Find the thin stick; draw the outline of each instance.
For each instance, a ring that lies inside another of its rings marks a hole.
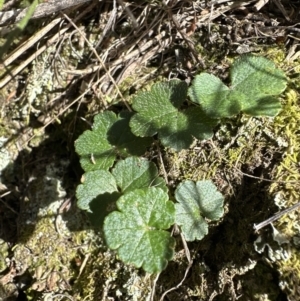
[[[229,5],[223,8],[222,8],[215,10],[212,16],[209,13],[201,17],[198,21],[198,23],[200,23],[205,21],[208,19],[211,21],[217,18],[221,15],[228,11],[232,10],[236,8],[241,7],[248,5],[257,0],[249,0],[247,1],[241,1],[231,2],[233,3]]]
[[[35,59],[43,52],[52,44],[62,36],[71,26],[71,24],[67,24],[66,27],[56,34],[44,45],[28,58],[17,67],[9,72],[9,76],[8,74],[4,79],[0,81],[0,89],[4,87],[8,82],[20,72],[30,63]],[[96,4],[96,2],[94,2],[75,18],[75,22],[80,19],[93,8]]]
[[[259,0],[254,6],[255,10],[258,11],[266,4],[268,4],[266,3],[270,0]]]
[[[160,275],[160,273],[158,273],[153,282],[153,287],[151,291],[150,300],[151,301],[153,301],[154,300],[156,285]]]
[[[116,19],[117,13],[116,0],[113,0],[113,10],[112,10],[109,18],[101,35],[98,41],[94,47],[96,50],[102,42],[106,35],[114,26]]]
[[[284,210],[277,213],[273,216],[266,220],[258,224],[254,224],[253,228],[254,228],[255,231],[257,231],[271,223],[277,220],[285,214],[293,211],[299,208],[300,206],[300,202],[299,202],[294,205]]]
[[[37,42],[56,25],[62,20],[62,18],[59,18],[55,19],[50,23],[38,32],[33,36],[31,37],[10,54],[8,58],[0,65],[0,68],[7,67],[16,59]]]
[[[63,15],[72,25],[79,33],[84,39],[87,43],[91,49],[102,66],[107,74],[114,85],[117,91],[117,92],[123,101],[128,110],[131,112],[132,110],[122,94],[119,89],[115,81],[106,67],[105,64],[99,56],[97,52],[93,46],[83,33],[77,26],[66,14],[62,13]]]
[[[131,11],[125,4],[123,1],[124,0],[117,0],[119,3],[124,9],[131,21],[133,27],[136,29],[139,27],[138,23],[136,19]]]
[[[181,281],[174,287],[170,289],[165,292],[164,293],[161,297],[159,301],[163,301],[165,297],[168,293],[177,289],[182,285],[186,278],[191,267],[192,267],[193,261],[191,258],[189,250],[183,234],[181,232],[180,236],[181,235],[182,240],[186,254],[188,261],[189,262],[184,274],[184,275]]]
[[[162,31],[162,32],[141,46],[137,49],[129,53],[126,57],[117,59],[111,63],[104,63],[104,65],[91,66],[91,67],[81,70],[66,70],[67,73],[74,75],[86,75],[97,71],[100,70],[110,67],[114,67],[127,61],[133,58],[141,53],[146,51],[149,48],[154,45],[167,36],[167,32],[166,31]],[[166,40],[169,41],[169,39]]]
[[[290,22],[291,20],[291,19],[285,9],[280,0],[273,0],[276,5],[278,8],[282,13],[286,19],[286,20]]]
[[[91,1],[91,0],[57,0],[55,1],[42,3],[37,6],[32,16],[31,15],[31,19],[41,18],[63,10],[70,7],[85,3]],[[17,23],[18,22],[25,17],[26,14],[28,9],[27,8],[25,9],[20,9],[8,11],[4,11],[0,12],[0,25],[2,25],[8,22],[13,21],[13,23]]]
[[[90,256],[90,254],[86,254],[82,263],[80,267],[79,273],[77,277],[78,278],[79,278],[83,271],[85,267]]]
[[[169,182],[168,181],[168,176],[164,165],[162,156],[159,145],[157,143],[157,149],[158,153],[162,168],[165,181],[168,185]]]
[[[3,197],[11,193],[10,191],[9,191],[5,193],[0,196],[0,202],[14,213],[17,215],[18,215],[18,211],[17,213],[14,209],[1,199]]]

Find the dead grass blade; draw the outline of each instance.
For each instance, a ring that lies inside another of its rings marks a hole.
[[[0,89],[4,87],[8,82],[18,74],[29,64],[48,48],[50,46],[56,42],[58,40],[62,38],[62,37],[71,26],[71,24],[68,24],[56,34],[49,40],[48,39],[47,44],[46,44],[39,48],[37,51],[15,68],[9,71],[7,76],[4,77],[0,82]],[[94,3],[89,6],[81,13],[75,18],[75,22],[79,20],[90,11],[92,10],[92,8],[97,4],[95,3]],[[36,42],[43,36],[39,35],[38,35],[34,41]],[[23,47],[27,49],[28,44],[27,46],[28,41],[21,47]],[[52,26],[53,28],[55,24],[56,22],[54,19]],[[14,55],[16,55],[15,50],[12,54],[14,60]],[[10,54],[8,62],[12,60]],[[30,44],[33,41],[29,41]],[[59,18],[57,23],[58,23],[60,19]],[[17,52],[19,56],[20,53]]]
[[[57,12],[64,10],[64,9],[91,1],[92,0],[57,0],[59,1],[54,1],[42,3],[36,6],[35,11],[34,11],[30,18],[35,19],[45,17]],[[23,19],[26,15],[28,11],[28,8],[24,9],[20,9],[8,11],[4,11],[0,12],[0,25],[4,25],[7,23],[11,22],[16,23]]]

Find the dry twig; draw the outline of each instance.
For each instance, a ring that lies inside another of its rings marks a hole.
[[[87,43],[97,58],[100,64],[107,74],[114,85],[119,95],[123,101],[129,111],[132,111],[126,100],[123,96],[118,87],[114,79],[108,71],[108,69],[105,65],[103,61],[100,57],[97,52],[93,46],[90,42],[82,32],[72,20],[65,14],[63,14],[63,15],[72,25],[80,34],[84,39]]]
[[[39,4],[36,8],[35,11],[31,17],[31,19],[35,19],[45,17],[57,12],[59,12],[67,8],[81,4],[91,1],[92,0],[54,0],[56,1],[47,2]],[[7,23],[12,23],[10,22],[16,23],[23,19],[26,15],[28,9],[16,9],[18,10],[4,11],[0,12],[0,25],[4,25]]]
[[[257,11],[261,10],[261,9],[264,5],[268,3],[269,0],[259,0],[254,6],[255,10]]]
[[[254,228],[255,231],[257,231],[261,229],[266,226],[282,217],[282,216],[299,208],[300,206],[300,202],[299,202],[294,205],[284,210],[277,213],[273,216],[266,220],[258,224],[254,224],[253,228]]]
[[[71,24],[68,24],[56,34],[49,40],[48,40],[46,44],[39,48],[37,51],[24,61],[18,66],[12,70],[9,71],[7,76],[3,78],[0,82],[0,89],[4,87],[8,82],[20,72],[29,64],[48,48],[58,40],[62,38],[63,34],[71,27]],[[41,30],[34,39],[35,40],[30,40],[23,44],[21,49],[27,49],[27,43],[30,44],[33,42],[37,42],[43,35],[41,34],[45,34],[44,30]],[[75,22],[82,18],[85,15],[95,6],[95,3],[89,6],[75,18]],[[6,63],[14,60],[16,55],[18,55],[22,54],[18,51],[14,52],[10,55],[8,56],[8,60],[6,60]],[[60,20],[61,19],[57,19],[57,21],[55,20],[51,22],[49,27],[54,27]],[[13,59],[10,59],[12,55]]]
[[[3,68],[7,68],[10,64],[27,50],[31,47],[36,43],[44,36],[56,25],[63,19],[61,18],[56,18],[50,23],[35,34],[26,41],[11,53],[9,54],[8,59],[7,57],[0,66],[0,70]]]

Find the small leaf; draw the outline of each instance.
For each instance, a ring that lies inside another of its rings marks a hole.
[[[157,273],[161,271],[166,267],[167,263],[173,256],[175,241],[166,230],[174,223],[174,212],[175,214],[174,204],[168,200],[168,194],[159,188],[152,187],[148,189],[138,189],[125,194],[117,202],[118,211],[113,212],[106,217],[104,223],[104,233],[107,244],[110,248],[116,250],[121,260],[139,267],[143,267],[146,272],[153,273]]]
[[[112,166],[115,159],[115,152],[113,147],[107,140],[107,131],[117,119],[116,115],[112,112],[107,111],[102,113],[95,116],[93,125],[92,127],[92,131],[88,130],[83,133],[75,142],[75,148],[76,152],[80,155],[80,162],[82,167],[85,171],[89,171],[102,169],[106,170]]]
[[[147,188],[151,186],[161,187],[164,191],[168,191],[166,185],[163,179],[158,176],[158,172],[155,164],[143,158],[130,157],[124,160],[119,161],[113,169],[112,172],[116,180],[118,186],[123,193],[136,189]]]
[[[188,180],[178,186],[175,192],[175,198],[179,203],[175,204],[176,213],[175,218],[176,223],[181,226],[182,231],[187,241],[192,241],[196,239],[201,240],[208,232],[208,226],[204,218],[207,218],[211,220],[217,220],[224,215],[224,211],[223,206],[224,198],[220,192],[218,192],[216,186],[210,181],[199,181],[195,183]]]
[[[193,137],[204,139],[208,139],[213,135],[212,128],[217,122],[204,115],[200,108],[190,108],[185,111],[179,111],[179,106],[185,101],[187,94],[187,86],[185,82],[175,80],[168,82],[154,84],[150,91],[140,93],[133,99],[133,108],[138,112],[131,118],[130,125],[132,131],[135,135],[143,137],[156,135],[157,133],[163,145],[167,146],[179,151],[190,146],[193,141]]]
[[[162,82],[155,84],[151,87],[151,91],[148,91],[140,93],[133,99],[133,107],[138,113],[131,118],[130,126],[134,134],[143,137],[149,137],[157,134],[159,128],[161,128],[168,124],[169,114],[173,116],[177,114],[178,110],[177,109],[185,100],[187,89],[187,83],[176,80],[168,82]],[[176,93],[179,97],[175,98]],[[170,101],[173,100],[173,103]]]
[[[251,54],[246,54],[248,55],[243,55],[236,59],[231,67],[230,74],[232,85],[231,89],[236,89],[237,87],[246,83],[256,90],[261,91],[267,94],[276,95],[282,93],[286,86],[286,78],[284,72],[276,67],[274,63],[270,60],[266,58],[260,56],[256,56]],[[249,88],[247,92],[252,92]],[[261,81],[261,79],[265,79],[265,81]],[[257,84],[257,86],[253,84]]]
[[[242,56],[235,61],[231,68],[231,72],[230,72],[232,84],[231,89],[236,93],[240,93],[244,94],[241,103],[242,111],[250,115],[259,116],[274,116],[278,114],[281,108],[279,100],[273,96],[278,95],[284,91],[286,87],[286,78],[283,72],[275,66],[273,62],[263,57],[260,57],[248,54]]]
[[[158,172],[154,163],[150,162],[143,158],[129,157],[124,160],[120,160],[112,170],[112,173],[104,170],[100,170],[86,173],[83,175],[84,179],[84,183],[78,186],[76,194],[78,201],[78,206],[82,209],[87,210],[96,214],[98,212],[107,213],[106,209],[120,197],[123,193],[138,189],[148,188],[152,186],[158,187],[167,192],[166,182],[162,178],[158,176]],[[91,216],[95,225],[95,216]],[[99,216],[99,223],[101,223],[101,219]]]
[[[101,170],[97,170],[95,171],[91,171],[84,174],[84,179],[82,184],[78,185],[76,190],[77,204],[80,209],[91,211],[89,206],[91,202],[101,194],[117,192],[116,182],[114,178],[109,171]]]
[[[281,108],[280,102],[275,96],[283,92],[286,87],[286,78],[284,74],[280,69],[276,68],[275,64],[266,58],[247,54],[242,56],[235,61],[232,66],[230,72],[232,84],[230,89],[225,85],[216,77],[207,73],[203,73],[195,77],[188,91],[188,94],[192,101],[199,104],[205,113],[210,117],[215,118],[230,117],[237,114],[241,111],[252,116],[274,116],[278,114]]]
[[[212,118],[217,118],[233,116],[233,115],[238,114],[241,108],[240,107],[238,99],[232,100],[234,99],[229,100],[228,97],[230,90],[220,79],[212,75],[206,73],[202,73],[199,75],[197,75],[193,81],[191,86],[188,91],[188,94],[192,101],[199,104],[206,114]]]
[[[109,142],[117,148],[121,154],[124,150],[125,155],[131,155],[140,156],[144,154],[146,149],[151,143],[154,140],[151,138],[143,138],[135,136],[131,131],[129,124],[130,119],[134,113],[130,112],[124,112],[119,113],[118,119],[111,127],[108,132],[108,136],[107,137]]]
[[[129,126],[129,120],[133,113],[125,112],[120,113],[118,117],[112,112],[106,111],[95,116],[92,130],[87,130],[76,140],[75,145],[76,152],[80,155],[80,162],[82,167],[85,171],[89,171],[102,169],[107,170],[113,165],[117,153],[124,155],[132,154],[137,155],[142,155],[145,151],[147,147],[151,144],[152,140],[151,138],[143,138],[135,136],[132,133]]]

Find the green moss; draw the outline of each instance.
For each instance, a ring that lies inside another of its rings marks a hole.
[[[285,59],[286,55],[285,49],[281,49],[276,46],[276,47],[267,48],[266,51],[266,56],[276,64],[279,65],[284,64]]]
[[[0,137],[8,137],[10,136],[9,133],[7,126],[3,126],[0,122]]]
[[[139,270],[121,263],[116,260],[114,253],[107,250],[100,241],[95,242],[90,247],[88,253],[84,256],[88,259],[81,274],[77,277],[73,287],[74,296],[75,300],[85,300],[87,301],[100,300],[108,298],[116,298],[133,297],[129,300],[145,300],[151,290],[152,277],[143,276],[139,275]]]
[[[212,145],[207,144],[205,148],[198,147],[196,146],[191,149],[187,150],[183,150],[178,153],[169,149],[165,157],[166,163],[169,170],[168,174],[171,179],[177,183],[181,181],[189,179],[195,181],[207,179],[213,179],[222,167],[222,160],[220,157],[217,149],[213,149]]]
[[[300,180],[299,162],[300,158],[299,154],[300,148],[300,137],[299,133],[300,121],[299,94],[296,90],[289,89],[286,93],[282,113],[274,119],[274,127],[277,137],[283,136],[288,143],[288,145],[285,151],[283,159],[276,172],[276,180],[285,181],[285,184],[273,183],[270,189],[271,192],[279,191],[283,184],[283,190],[287,201],[287,205],[292,205],[298,201],[298,194],[300,190],[299,185],[296,185],[296,181]]]
[[[279,271],[281,275],[282,282],[281,283],[281,288],[285,291],[286,291],[291,300],[298,300],[300,295],[299,292],[298,288],[300,287],[300,254],[299,250],[293,249],[292,248],[289,258],[285,261],[281,261],[279,264]]]
[[[0,240],[0,272],[1,272],[7,268],[6,259],[8,255],[8,244],[4,241],[1,239]]]
[[[299,92],[292,89],[288,89],[285,94],[285,98],[283,102],[283,111],[274,119],[274,129],[277,140],[281,137],[288,142],[281,162],[276,169],[274,181],[279,181],[273,183],[270,187],[270,192],[274,195],[281,195],[278,205],[285,207],[291,206],[299,201],[300,187],[299,185],[300,175],[299,165],[300,159],[299,153],[300,149],[300,137],[299,133],[300,123],[300,111]],[[300,284],[300,256],[299,247],[294,243],[296,238],[299,237],[300,220],[297,211],[296,211],[283,216],[275,225],[278,231],[290,239],[290,243],[284,247],[288,255],[288,259],[277,261],[276,264],[281,276],[281,284],[282,288],[288,295],[291,300],[298,300],[300,295],[297,289]]]
[[[56,223],[55,217],[52,210],[48,209],[44,217],[38,219],[33,227],[24,227],[24,231],[21,238],[24,242],[15,246],[13,250],[16,263],[23,272],[27,270],[33,279],[33,285],[27,292],[27,296],[36,300],[35,297],[36,292],[49,289],[49,279],[52,273],[57,273],[58,279],[51,286],[51,291],[56,291],[63,287],[69,291],[69,281],[78,274],[78,270],[72,263],[78,254],[78,248],[85,242],[89,240],[89,231],[69,232],[68,238],[60,234],[61,230],[58,232],[56,226],[61,227],[59,223]],[[41,270],[40,275],[37,275],[39,270]]]

